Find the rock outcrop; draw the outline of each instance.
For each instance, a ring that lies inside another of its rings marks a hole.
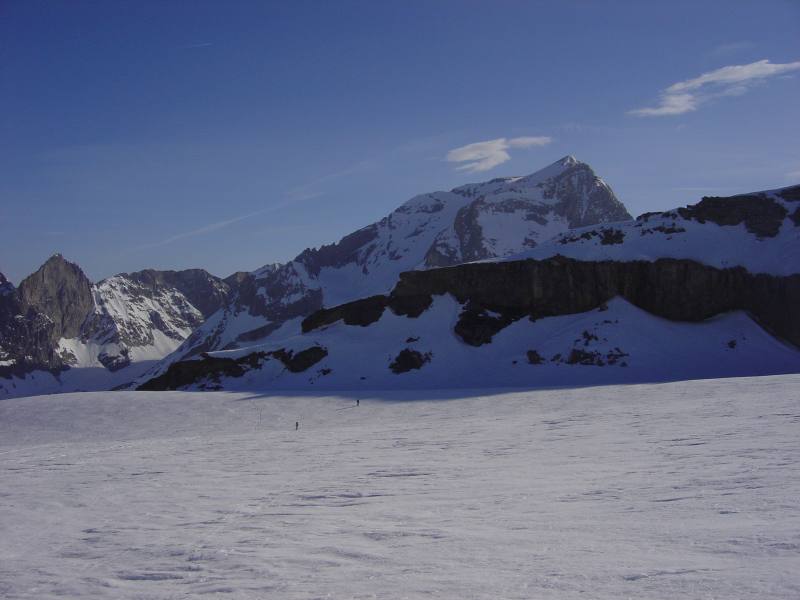
[[[486,341],[486,319],[476,321],[474,315],[490,312],[498,316],[486,317],[499,324],[526,316],[534,318],[584,312],[597,307],[615,296],[621,296],[633,304],[655,315],[678,321],[700,321],[720,313],[736,310],[746,310],[771,333],[800,347],[800,313],[795,308],[800,305],[800,275],[780,277],[763,274],[754,275],[742,268],[719,269],[688,260],[666,259],[628,262],[602,261],[592,262],[556,257],[552,259],[470,264],[436,270],[405,272],[387,301],[389,307],[398,302],[429,303],[432,295],[450,294],[468,307],[459,322],[466,333],[461,336],[470,343],[469,335],[476,335],[478,341]]]
[[[757,193],[726,197],[703,197],[701,201],[694,205],[678,209],[680,216],[686,219],[693,219],[701,223],[708,221],[724,226],[736,225],[743,223],[748,231],[762,238],[776,236],[788,212],[786,208],[763,193]]]
[[[217,357],[204,354],[199,359],[174,363],[163,374],[140,385],[137,389],[144,391],[175,390],[192,385],[200,385],[207,389],[214,389],[219,385],[221,377],[241,377],[249,371],[260,369],[267,360],[278,360],[289,372],[298,373],[306,371],[327,356],[327,350],[320,346],[315,345],[297,352],[281,348],[276,350],[256,352],[237,358]]]
[[[54,343],[62,337],[70,338],[79,336],[84,320],[94,305],[91,283],[79,266],[64,259],[59,253],[50,258],[35,272],[20,283],[18,290],[20,300],[25,307],[47,316],[53,323],[51,338]]]
[[[1,275],[0,278],[0,377],[24,373],[30,365],[37,365],[46,370],[56,370],[61,366],[53,345],[55,322],[32,307],[26,306],[21,299],[17,289]]]
[[[415,370],[421,369],[426,363],[430,361],[431,356],[428,352],[424,354],[416,350],[405,348],[398,355],[395,359],[389,366],[390,370],[396,374],[400,374]]]
[[[800,347],[800,313],[795,308],[800,305],[800,275],[781,277],[762,274],[754,275],[741,268],[719,269],[688,260],[667,259],[625,262],[607,261],[588,262],[560,257],[550,259],[468,264],[454,267],[402,273],[399,282],[389,295],[372,297],[314,313],[303,322],[303,330],[307,332],[341,320],[347,324],[365,325],[378,320],[387,306],[396,314],[412,317],[419,316],[432,302],[433,296],[449,294],[465,306],[453,331],[466,343],[477,346],[491,342],[496,333],[522,317],[534,319],[589,311],[618,296],[655,315],[678,321],[701,321],[718,314],[735,310],[746,310],[769,332]]]

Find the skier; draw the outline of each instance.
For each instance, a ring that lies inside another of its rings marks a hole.
[[[360,399],[357,399],[357,405],[358,407],[360,403]]]
[[[295,430],[297,431],[299,428],[299,421],[296,421],[296,422],[295,426],[296,424]]]

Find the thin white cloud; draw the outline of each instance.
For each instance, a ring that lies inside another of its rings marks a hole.
[[[447,162],[464,163],[456,169],[471,172],[480,172],[489,170],[511,159],[508,149],[526,148],[534,146],[544,146],[551,142],[553,138],[546,136],[525,136],[514,138],[500,138],[470,144],[450,150],[446,157]]]
[[[371,159],[365,159],[349,166],[339,171],[333,172],[293,188],[287,192],[287,196],[293,198],[298,196],[303,197],[312,197],[321,195],[321,192],[317,192],[314,188],[318,188],[321,184],[325,184],[331,181],[373,169],[375,165],[375,161]]]
[[[800,180],[800,169],[797,169],[786,174],[786,178],[788,179],[795,180]]]
[[[211,223],[189,231],[178,233],[161,240],[139,246],[132,250],[136,251],[164,246],[188,238],[210,233],[263,214],[274,212],[295,204],[322,196],[323,192],[312,189],[320,184],[342,177],[348,176],[370,168],[373,163],[369,160],[363,160],[342,170],[325,175],[307,183],[288,190],[284,195],[284,200],[278,203],[256,211]]]
[[[150,243],[134,248],[134,250],[140,250],[153,248],[168,245],[186,238],[207,234],[262,214],[273,212],[300,202],[321,196],[323,193],[307,193],[305,194],[294,194],[289,198],[284,201],[266,208],[227,219],[208,224],[192,230],[176,234],[162,240]]]
[[[800,61],[782,64],[775,64],[766,59],[744,65],[731,65],[703,74],[698,77],[673,84],[662,92],[659,104],[654,107],[647,107],[629,111],[629,114],[642,117],[665,116],[678,115],[697,110],[699,106],[712,99],[727,96],[737,96],[745,93],[755,85],[771,77],[800,69]]]
[[[139,246],[135,250],[154,248],[170,244],[183,239],[209,233],[266,212],[272,208],[266,209],[253,212],[228,219],[208,224],[190,231],[179,233],[159,241]]]

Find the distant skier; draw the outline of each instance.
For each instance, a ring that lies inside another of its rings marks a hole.
[[[360,399],[357,399],[357,406],[361,405],[360,404]]]
[[[299,421],[296,421],[296,422],[295,426],[296,424],[295,430],[297,431],[299,428]]]

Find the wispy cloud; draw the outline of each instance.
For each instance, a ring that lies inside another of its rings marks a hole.
[[[134,248],[135,251],[165,246],[184,239],[207,234],[264,214],[275,212],[301,202],[322,196],[324,192],[313,189],[321,184],[369,169],[374,164],[369,160],[363,160],[339,171],[333,172],[301,185],[295,187],[285,192],[283,201],[252,212],[213,222],[191,230],[178,233],[161,240],[142,245]]]
[[[321,184],[325,184],[338,179],[367,171],[375,167],[375,161],[370,159],[365,159],[353,164],[338,171],[324,175],[295,187],[287,192],[287,196],[292,199],[299,197],[315,197],[321,195],[321,192],[315,191]]]
[[[194,237],[212,232],[267,212],[270,209],[264,209],[246,214],[231,218],[211,223],[192,230],[179,233],[162,240],[138,246],[135,250],[147,249],[164,246],[186,238]]]
[[[786,178],[792,180],[800,181],[800,169],[799,169],[786,173]]]
[[[447,162],[464,163],[456,169],[471,172],[480,172],[489,170],[507,161],[511,158],[509,150],[513,148],[526,148],[534,146],[544,146],[551,142],[553,138],[546,136],[528,136],[512,138],[499,138],[470,144],[450,150],[446,157]]]
[[[279,203],[256,211],[226,219],[207,224],[198,228],[173,235],[162,240],[138,246],[133,250],[139,250],[150,249],[167,245],[184,239],[207,234],[254,217],[268,213],[277,211],[302,201],[312,199],[322,195],[322,193],[309,193],[305,194],[293,194],[285,200]]]
[[[744,65],[731,65],[703,74],[698,77],[673,84],[662,92],[658,106],[630,110],[629,114],[642,117],[667,116],[678,115],[697,110],[699,106],[712,99],[727,96],[737,96],[745,93],[755,85],[769,78],[800,69],[800,61],[782,64],[775,64],[766,59]]]

